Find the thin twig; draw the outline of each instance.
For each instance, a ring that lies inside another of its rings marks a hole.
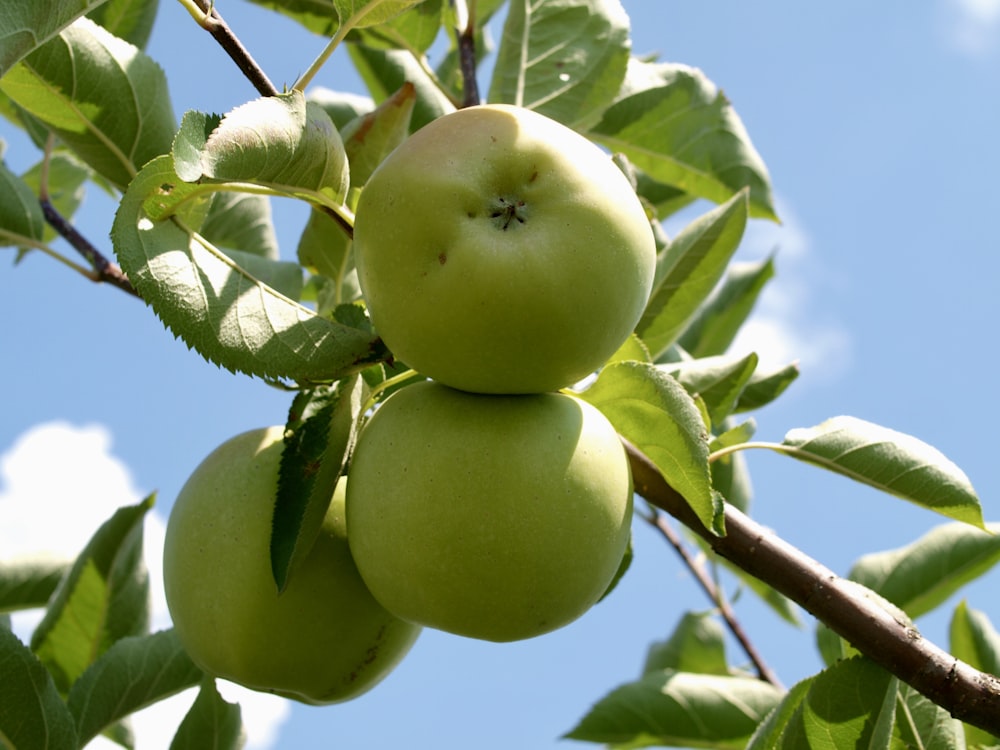
[[[56,209],[46,195],[38,199],[47,223],[75,249],[83,256],[94,270],[86,276],[96,282],[106,282],[133,296],[140,297],[118,265],[108,259],[67,220]]]
[[[911,624],[900,620],[872,599],[859,595],[857,585],[844,579],[761,526],[734,507],[727,505],[725,509],[726,536],[716,536],[704,526],[684,499],[671,487],[648,457],[628,441],[624,441],[627,450],[637,493],[657,507],[664,510],[707,541],[714,551],[799,604],[865,655],[962,721],[1000,737],[1000,678],[975,669],[924,638]]]
[[[244,75],[262,96],[275,96],[280,93],[215,8],[214,3],[206,0],[194,0],[204,14],[198,20],[201,26],[208,31],[236,64]]]
[[[731,606],[708,574],[703,565],[689,553],[679,536],[661,513],[655,511],[646,519],[667,541],[675,550],[710,599],[717,606],[722,617],[730,631],[737,640],[757,670],[760,679],[769,683],[780,689],[784,689],[780,680],[767,664],[747,635]]]
[[[475,39],[475,0],[469,0],[464,27],[458,30],[457,37],[459,60],[463,83],[463,107],[475,106],[480,104],[481,100],[477,80],[477,69]]]

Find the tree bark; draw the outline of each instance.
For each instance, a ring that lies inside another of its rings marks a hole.
[[[1000,737],[1000,678],[981,672],[959,660],[923,637],[911,624],[900,620],[874,599],[860,595],[857,584],[841,577],[764,528],[734,507],[727,505],[725,509],[726,536],[716,536],[703,525],[683,498],[669,485],[649,458],[625,440],[636,492],[653,505],[665,511],[703,538],[715,552],[797,603],[872,660],[962,721]]]

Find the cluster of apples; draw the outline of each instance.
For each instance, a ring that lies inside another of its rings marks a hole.
[[[456,111],[424,126],[387,157],[365,185],[357,207],[354,248],[359,280],[373,324],[395,357],[426,377],[391,394],[365,421],[319,539],[280,597],[275,590],[269,563],[270,524],[282,442],[282,428],[245,433],[220,446],[194,473],[177,498],[168,526],[165,553],[165,592],[177,632],[193,659],[209,673],[313,704],[347,700],[374,686],[406,654],[424,625],[472,638],[509,641],[533,637],[570,623],[597,602],[615,577],[627,545],[632,512],[632,484],[627,458],[614,428],[598,410],[563,390],[591,373],[618,349],[637,324],[652,289],[656,247],[647,217],[628,180],[607,154],[567,127],[527,109],[488,104]]]

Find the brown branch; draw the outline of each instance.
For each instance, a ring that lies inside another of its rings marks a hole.
[[[468,17],[465,28],[460,30],[457,36],[459,60],[463,83],[463,99],[462,106],[466,107],[479,105],[481,101],[476,75],[477,71],[475,40],[475,3],[470,1],[468,9]]]
[[[666,481],[647,456],[625,440],[627,450],[637,493],[674,517],[705,539],[714,551],[799,604],[873,661],[964,722],[1000,737],[1000,678],[976,670],[924,638],[911,625],[900,621],[873,600],[858,595],[857,585],[842,578],[764,528],[732,506],[725,506],[726,537],[715,537],[701,522],[683,499]]]
[[[647,520],[667,541],[676,551],[711,601],[717,606],[722,617],[730,631],[737,640],[757,670],[760,679],[769,683],[780,689],[784,689],[781,681],[770,668],[749,638],[738,620],[731,606],[719,590],[703,566],[688,552],[679,536],[666,520],[662,514],[655,511]]]
[[[85,274],[94,281],[108,283],[131,295],[140,297],[118,265],[108,259],[64,217],[60,214],[47,197],[43,196],[38,200],[47,223],[61,236],[89,263],[93,270],[92,274]],[[85,269],[77,267],[81,272]]]
[[[201,24],[219,44],[236,64],[244,75],[262,96],[276,96],[280,93],[215,8],[214,3],[207,0],[197,0],[197,4],[206,15]]]

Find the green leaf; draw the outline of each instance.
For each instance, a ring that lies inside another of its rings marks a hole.
[[[383,24],[424,0],[332,0],[336,9],[342,25],[347,25],[352,28],[358,28]]]
[[[950,623],[950,652],[960,660],[983,672],[994,675],[1000,675],[1000,635],[984,612],[970,608],[963,599],[956,607]],[[964,729],[966,741],[972,747],[979,745],[986,746],[1000,744],[1000,739],[977,727],[965,724]]]
[[[654,366],[639,362],[627,361],[610,364],[604,367],[591,387],[579,395],[602,411],[621,434],[647,455],[672,487],[683,496],[707,528],[720,531],[721,508],[712,492],[708,461],[708,435],[700,411],[692,398],[677,381]]]
[[[676,213],[695,201],[696,197],[676,187],[656,181],[640,170],[636,170],[637,183],[636,187],[638,195],[652,206],[657,217],[662,220]]]
[[[781,700],[781,691],[769,684],[756,679],[666,671],[646,675],[638,681],[620,686],[598,702],[565,738],[600,743],[625,744],[632,749],[658,745],[742,750],[758,724]]]
[[[90,664],[121,638],[146,632],[149,624],[149,581],[142,555],[143,521],[154,501],[152,495],[138,504],[121,508],[97,530],[53,594],[44,616],[31,637],[31,648],[48,669],[60,691],[65,693]]]
[[[189,750],[195,748],[212,748],[212,750],[238,750],[243,747],[246,737],[243,726],[240,705],[227,703],[219,693],[213,678],[205,677],[202,681],[197,697],[179,726],[170,745],[170,750]]]
[[[0,14],[0,78],[4,77],[17,62],[55,36],[81,16],[100,6],[106,0],[5,0],[3,10]]]
[[[108,727],[130,714],[197,684],[204,674],[190,659],[180,643],[173,628],[149,635],[126,638],[117,642],[79,678],[70,691],[67,702],[75,720],[81,747]]]
[[[280,469],[270,548],[272,572],[279,591],[284,590],[297,567],[309,552],[319,532],[355,436],[355,430],[362,403],[362,380],[356,375],[329,386],[301,392],[294,399],[288,416]]]
[[[161,319],[178,336],[207,359],[234,371],[272,378],[308,382],[331,380],[379,360],[384,350],[373,335],[323,318],[265,285],[195,233],[174,220],[152,221],[143,206],[147,199],[178,183],[169,155],[148,164],[128,188],[116,215],[111,236],[118,260],[132,282]]]
[[[788,741],[790,737],[784,737],[791,724],[799,719],[801,706],[815,677],[810,677],[795,684],[784,696],[781,701],[758,726],[747,745],[745,750],[776,750],[780,748],[792,748]],[[789,732],[789,736],[798,731],[797,726]]]
[[[206,178],[221,182],[251,183],[327,206],[340,206],[346,196],[349,180],[347,159],[342,140],[332,121],[320,105],[307,101],[300,91],[260,98],[238,107],[223,117],[209,134],[206,126],[216,121],[201,113],[191,112],[186,114],[173,145],[174,165],[179,177],[188,182],[197,182]]]
[[[353,188],[362,188],[374,170],[392,150],[396,148],[408,135],[410,122],[416,100],[416,91],[412,84],[406,83],[374,110],[349,122],[341,132],[350,165],[350,181]]]
[[[751,479],[745,456],[740,452],[725,455],[712,462],[711,467],[712,484],[714,489],[721,494],[726,501],[741,511],[746,512],[753,495]]]
[[[376,102],[382,102],[408,82],[412,83],[416,91],[416,99],[410,124],[411,133],[433,120],[456,109],[456,105],[439,88],[434,81],[409,52],[398,50],[383,50],[370,47],[361,43],[349,43],[348,52],[357,72],[362,79]]]
[[[321,313],[325,310],[342,303],[353,302],[361,297],[360,287],[358,282],[351,242],[340,226],[321,210],[313,209],[310,214],[305,227],[300,237],[297,251],[299,263],[311,271],[325,277],[330,283],[325,293],[331,301],[317,305],[317,311]]]
[[[8,628],[0,627],[0,739],[0,746],[14,750],[75,750],[78,746],[72,718],[56,687],[50,674],[30,650]]]
[[[365,45],[375,48],[407,50],[418,56],[428,51],[437,37],[442,25],[443,0],[423,0],[422,2],[385,23],[364,28],[354,32]]]
[[[709,613],[685,612],[668,640],[651,643],[642,672],[643,676],[667,670],[683,672],[729,676],[730,672],[725,649],[725,633],[715,618]]]
[[[707,357],[659,367],[678,380],[692,395],[700,396],[707,408],[713,425],[721,424],[734,410],[741,394],[756,368],[758,361],[757,355],[752,353],[741,358],[729,356]]]
[[[723,205],[714,209],[687,225],[674,240],[658,256],[653,289],[645,311],[637,326],[636,330],[656,359],[677,339],[699,307],[713,290],[725,271],[742,238],[747,220],[747,193],[739,193]]]
[[[792,363],[770,372],[755,371],[741,393],[736,406],[735,413],[741,413],[757,409],[773,401],[784,392],[799,375],[800,371],[797,363]]]
[[[904,610],[909,616],[915,618],[931,611],[967,584],[987,572],[1000,561],[1000,524],[990,524],[988,533],[964,524],[954,523],[939,526],[909,545],[898,549],[865,555],[858,560],[848,574],[849,578],[871,589]]]
[[[308,30],[321,36],[328,37],[332,36],[340,26],[336,8],[333,0],[249,0],[257,5],[278,12],[300,24]]]
[[[199,230],[200,234],[208,241],[217,247],[227,250],[237,250],[276,262],[279,257],[278,241],[272,219],[270,200],[265,196],[255,194],[226,191],[216,192],[206,217]]]
[[[602,120],[592,127],[589,134],[612,150],[622,152],[640,169],[656,180],[676,187],[691,195],[722,204],[744,188],[749,188],[749,208],[751,216],[776,219],[769,176],[763,161],[752,144],[740,119],[726,97],[697,69],[673,63],[648,63],[632,58],[620,99],[603,112]]]
[[[88,17],[116,36],[140,48],[145,48],[151,34],[158,10],[159,0],[109,0],[88,13]]]
[[[891,750],[909,750],[914,747],[923,750],[964,750],[968,747],[978,750],[989,750],[983,746],[966,742],[961,722],[951,717],[946,710],[936,704],[907,685],[901,684],[899,688],[899,695],[896,712],[896,721]],[[995,745],[995,739],[986,744]]]
[[[8,612],[45,606],[57,586],[71,566],[66,562],[47,559],[26,559],[18,561],[0,561],[0,612]]]
[[[618,0],[563,0],[559,2],[544,2],[540,0],[511,0],[495,64],[488,98],[491,103],[506,103],[529,108],[568,125],[595,119],[598,112],[611,103],[621,86],[628,65],[630,45],[628,17]]]
[[[787,728],[782,747],[791,750],[802,747],[856,748],[888,748],[887,725],[891,728],[899,682],[887,672],[863,657],[854,657],[840,662],[822,672],[810,681],[808,691],[800,705],[796,717],[788,724],[791,730],[797,722],[806,744],[799,743],[794,732],[789,736]]]
[[[143,164],[157,156],[168,152],[176,126],[165,76],[160,67],[139,49],[115,37],[88,19],[82,18],[23,60],[0,81],[0,88],[17,103],[47,126],[88,165],[119,188],[124,188]]]
[[[16,246],[21,247],[42,241],[46,226],[44,217],[36,195],[25,181],[10,170],[4,162],[0,161],[0,194],[4,195],[0,203],[0,246]]]
[[[782,444],[788,455],[843,475],[934,511],[950,518],[984,528],[980,502],[968,478],[959,468],[936,449],[914,437],[852,417],[841,416],[830,419],[815,427],[795,429],[787,433]]]
[[[721,284],[695,315],[677,341],[693,357],[698,358],[724,354],[749,316],[764,286],[774,275],[773,259],[769,258],[764,261],[749,263],[735,263],[730,265]]]

